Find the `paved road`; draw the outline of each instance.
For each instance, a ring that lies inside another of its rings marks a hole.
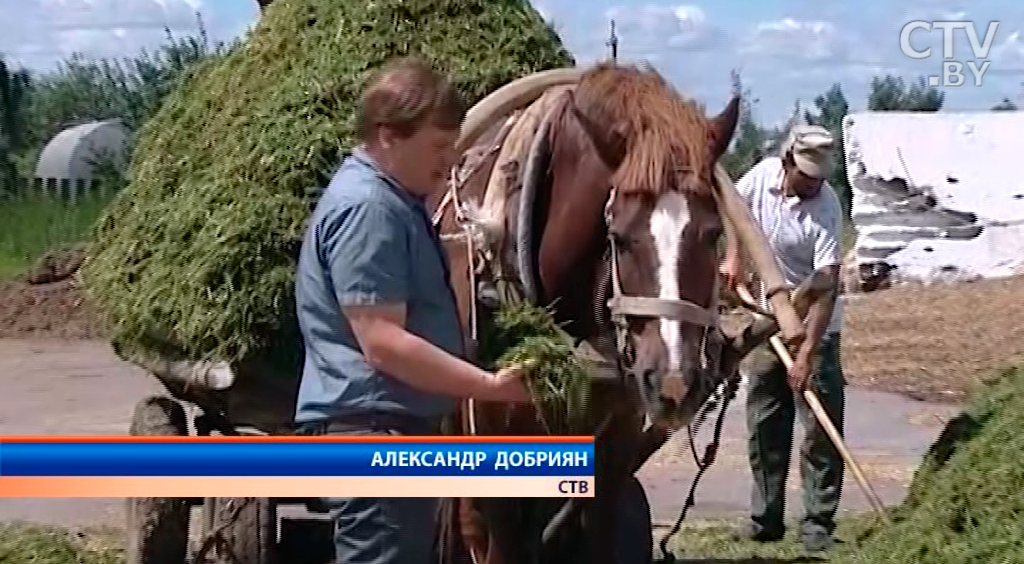
[[[126,432],[132,408],[145,395],[162,392],[158,383],[140,370],[115,358],[107,343],[90,341],[0,340],[0,434],[118,434]],[[848,443],[884,502],[894,504],[900,501],[918,460],[954,409],[927,404],[892,395],[852,389],[848,391]],[[697,506],[690,512],[694,518],[742,515],[747,505],[750,480],[744,456],[743,395],[735,399],[727,417],[719,460],[706,474],[697,493]],[[119,525],[123,522],[123,501],[115,499],[0,499],[0,521],[22,519],[70,526]],[[673,520],[681,507],[695,468],[682,432],[643,468],[639,474],[650,498],[656,522]],[[862,510],[868,507],[856,485],[849,477],[843,498],[844,509]],[[697,441],[700,453],[709,438],[714,419],[708,419]],[[799,471],[791,471],[791,483],[795,486]],[[799,511],[798,505],[790,504],[790,511]],[[792,500],[800,500],[797,490]]]
[[[160,384],[140,370],[118,359],[104,342],[81,341],[0,339],[0,419],[0,434],[126,434],[134,404],[147,395],[163,391]],[[0,503],[0,520],[22,519],[69,526],[120,525],[123,521],[123,502],[118,499],[2,499]]]
[[[848,387],[845,442],[873,488],[886,505],[900,504],[921,457],[941,431],[946,421],[959,411],[954,407],[920,402],[897,395]],[[746,455],[746,426],[744,408],[745,397],[741,391],[731,403],[723,427],[722,441],[716,463],[705,472],[696,494],[696,503],[686,518],[743,516],[749,506],[751,480]],[[682,508],[696,468],[684,431],[678,434],[640,470],[639,475],[651,500],[655,521],[674,521]],[[804,432],[798,423],[788,483],[787,513],[796,518],[802,512],[797,451]],[[843,489],[841,509],[860,512],[870,510],[870,504],[848,470]],[[717,411],[704,424],[695,441],[698,455],[703,456],[705,447],[711,440]]]

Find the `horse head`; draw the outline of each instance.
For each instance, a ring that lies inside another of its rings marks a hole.
[[[717,285],[718,243],[724,227],[713,192],[715,166],[733,136],[738,114],[738,99],[734,99],[720,116],[709,120],[695,103],[683,99],[655,71],[601,64],[583,74],[551,125],[550,194],[537,263],[538,284],[544,300],[556,302],[559,316],[570,322],[570,331],[616,362],[635,380],[647,411],[653,421],[674,426],[685,423],[688,392],[708,379],[702,377],[715,370],[716,346],[721,345],[717,325]]]
[[[717,161],[729,145],[738,119],[739,99],[733,99],[719,116],[710,119],[695,102],[682,98],[655,70],[603,64],[587,69],[556,69],[525,77],[503,87],[473,108],[463,124],[461,146],[464,150],[505,115],[561,84],[560,100],[546,110],[524,169],[517,225],[508,230],[517,236],[514,270],[530,298],[553,306],[556,316],[574,337],[633,378],[653,422],[677,428],[686,423],[718,379],[701,376],[717,375],[717,348],[723,344],[717,325],[717,270],[719,241],[724,219],[740,228],[753,228],[750,218],[731,216],[715,195]]]

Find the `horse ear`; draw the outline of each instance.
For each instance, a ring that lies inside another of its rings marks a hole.
[[[734,134],[739,117],[740,105],[741,99],[739,95],[733,97],[725,109],[717,116],[712,121],[710,131],[712,153],[716,158],[722,155],[726,152]]]

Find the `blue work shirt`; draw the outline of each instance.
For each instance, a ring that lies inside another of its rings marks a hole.
[[[435,420],[453,412],[456,399],[420,391],[372,367],[367,361],[341,307],[345,306],[406,303],[407,311],[406,330],[453,354],[464,356],[464,343],[454,295],[449,282],[447,257],[423,201],[401,187],[397,181],[382,171],[362,146],[345,159],[316,205],[301,249],[296,278],[297,315],[306,352],[297,402],[296,419],[298,424],[340,417],[350,418],[378,414]]]

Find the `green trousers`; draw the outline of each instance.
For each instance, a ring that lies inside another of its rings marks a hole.
[[[768,343],[751,352],[744,362],[744,369],[748,376],[747,405],[747,422],[749,437],[749,459],[753,480],[751,517],[755,529],[768,535],[781,535],[784,531],[785,493],[794,433],[794,420],[798,414],[806,434],[801,451],[801,471],[805,515],[800,529],[804,536],[830,534],[835,530],[834,518],[838,509],[843,478],[844,462],[802,395],[798,397],[787,384],[787,369]],[[840,335],[836,333],[825,336],[814,358],[809,388],[814,390],[839,432],[843,433],[844,391],[845,383],[840,360]]]

